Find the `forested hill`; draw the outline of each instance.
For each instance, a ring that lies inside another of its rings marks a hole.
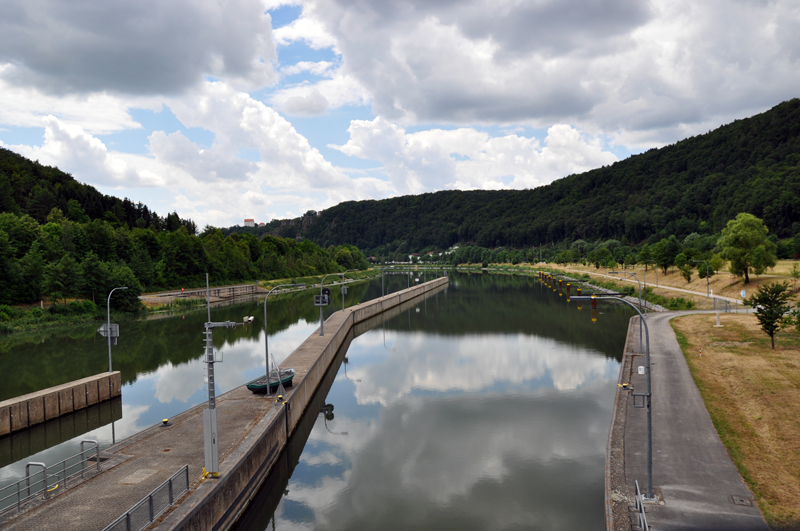
[[[72,176],[56,168],[42,165],[4,148],[0,148],[0,213],[5,212],[30,216],[40,223],[44,223],[52,208],[59,208],[69,220],[81,223],[101,219],[115,225],[126,224],[130,227],[149,228],[158,231],[173,231],[184,225],[191,235],[197,232],[194,221],[180,218],[176,212],[163,217],[152,211],[145,205],[103,194],[91,186],[77,182]]]
[[[549,185],[530,190],[512,191],[448,191],[376,201],[345,202],[322,212],[294,220],[275,221],[259,230],[291,237],[300,234],[323,246],[350,243],[372,254],[419,251],[430,248],[444,249],[458,242],[492,248],[501,246],[519,248],[573,239],[594,240],[611,238],[634,244],[657,240],[674,234],[680,239],[694,232],[702,234],[718,232],[741,211],[762,218],[772,234],[785,238],[800,230],[800,100],[794,99],[756,116],[728,124],[713,131],[582,174],[568,176]]]

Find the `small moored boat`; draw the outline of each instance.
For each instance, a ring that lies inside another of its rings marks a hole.
[[[285,386],[290,386],[293,378],[296,374],[296,370],[292,368],[288,368],[279,370],[279,372],[271,371],[269,375],[269,387],[270,393],[278,388],[279,383]],[[246,387],[254,393],[262,392],[266,392],[267,388],[267,380],[266,375],[255,379],[247,383]]]

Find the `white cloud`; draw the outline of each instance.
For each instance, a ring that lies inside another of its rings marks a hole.
[[[370,100],[370,95],[359,83],[355,78],[343,74],[337,69],[330,79],[325,79],[313,84],[304,83],[275,91],[270,97],[270,103],[280,110],[290,115],[309,116],[323,114],[331,108],[337,108],[348,105],[355,106],[367,105]]]
[[[328,61],[320,61],[316,62],[306,61],[301,61],[293,65],[282,67],[280,71],[284,75],[294,75],[306,72],[320,76],[328,74],[329,70],[333,65],[333,63]]]
[[[304,42],[313,49],[336,48],[336,39],[325,29],[323,24],[319,20],[306,16],[301,17],[282,27],[275,29],[273,33],[276,45],[281,46],[285,46],[293,42],[299,41]]]
[[[517,136],[491,137],[486,133],[467,128],[452,130],[435,129],[408,134],[398,125],[381,118],[370,121],[351,121],[350,140],[342,146],[332,146],[351,156],[372,159],[382,162],[396,189],[402,193],[418,193],[446,188],[472,189],[477,188],[530,188],[548,183],[557,178],[615,162],[616,156],[602,149],[601,143],[564,124],[553,125],[550,129],[542,147],[536,139]]]
[[[33,160],[37,160],[46,165],[57,166],[64,171],[79,175],[81,181],[100,185],[115,186],[123,185],[130,186],[162,186],[167,183],[159,174],[131,163],[125,156],[120,156],[109,152],[104,144],[97,138],[87,133],[78,125],[64,123],[51,115],[42,120],[45,128],[44,142],[42,146],[34,147],[19,145],[7,147]]]
[[[331,36],[342,56],[342,74],[354,77],[370,95],[375,114],[400,123],[530,123],[538,127],[567,122],[594,133],[617,134],[618,143],[640,146],[673,141],[764,109],[797,95],[795,87],[800,86],[800,41],[793,37],[800,26],[800,7],[788,0],[764,2],[722,2],[602,0],[588,3],[577,0],[530,2],[484,0],[468,4],[449,2],[364,0],[356,8],[346,0],[309,0],[303,11],[303,19],[317,20]]]

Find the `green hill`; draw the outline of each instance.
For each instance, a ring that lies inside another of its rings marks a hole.
[[[674,235],[681,239],[695,232],[701,235],[717,233],[741,211],[762,218],[772,234],[785,239],[800,231],[800,100],[792,99],[768,111],[660,149],[654,149],[608,166],[577,175],[571,175],[536,189],[512,191],[447,191],[375,201],[345,202],[323,211],[292,220],[279,220],[251,231],[295,237],[298,233],[323,246],[345,243],[353,244],[373,255],[447,248],[458,242],[489,248],[501,247],[524,248],[580,239],[590,241],[617,239],[630,246]],[[243,232],[243,227],[228,229]]]

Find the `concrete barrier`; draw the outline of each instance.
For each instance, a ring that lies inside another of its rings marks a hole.
[[[48,421],[120,395],[121,391],[121,376],[119,371],[103,373],[0,402],[0,436],[24,429]]]

